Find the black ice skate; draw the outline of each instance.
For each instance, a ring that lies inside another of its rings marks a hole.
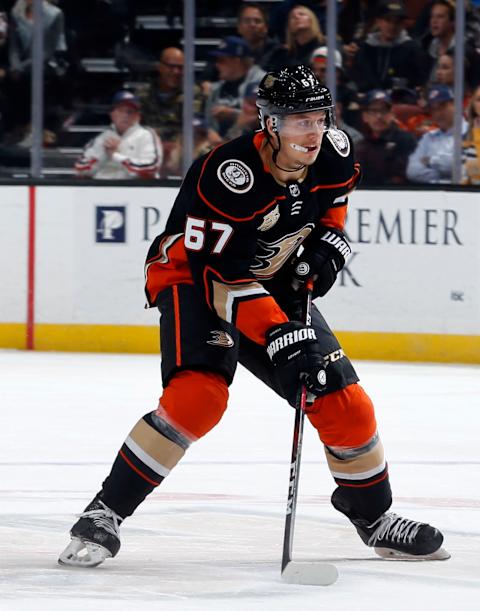
[[[102,563],[106,558],[113,557],[118,553],[120,546],[119,529],[122,519],[112,510],[103,503],[97,495],[86,508],[72,528],[70,532],[72,540],[61,554],[58,560],[59,564],[78,567],[93,567]]]
[[[373,548],[378,555],[388,559],[411,560],[444,560],[449,558],[450,554],[442,548],[443,536],[439,530],[427,524],[404,518],[394,513],[389,512],[381,515],[377,520],[370,524],[360,518],[351,520],[365,544]]]

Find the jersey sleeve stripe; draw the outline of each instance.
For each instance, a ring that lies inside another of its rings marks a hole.
[[[329,227],[333,227],[341,231],[343,231],[345,225],[347,212],[347,206],[346,204],[340,207],[329,208],[324,216],[320,219],[321,224]]]
[[[309,192],[314,192],[321,189],[327,189],[338,188],[351,185],[353,187],[356,183],[360,175],[360,168],[359,164],[355,164],[354,169],[354,174],[347,180],[343,182],[339,183],[329,184],[323,185],[317,185],[311,188]]]

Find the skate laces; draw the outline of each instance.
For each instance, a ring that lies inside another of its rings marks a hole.
[[[373,546],[378,542],[384,540],[388,540],[396,542],[412,543],[423,523],[404,518],[394,513],[385,513],[368,527],[375,529],[368,541],[368,545]]]
[[[122,519],[112,510],[101,501],[96,501],[103,507],[85,511],[77,517],[82,518],[91,518],[96,526],[105,530],[109,533],[119,538],[119,529]]]

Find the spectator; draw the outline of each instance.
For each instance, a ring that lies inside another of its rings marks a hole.
[[[287,22],[289,14],[294,7],[301,5],[305,7],[312,12],[319,25],[321,31],[326,31],[326,0],[284,0],[271,8],[270,31],[283,42],[285,41],[285,23]]]
[[[235,122],[226,135],[226,139],[230,140],[250,132],[254,129],[258,127],[258,109],[256,105],[256,101],[259,84],[257,83],[250,83],[246,88],[242,101],[242,105]]]
[[[6,119],[5,114],[8,108],[9,97],[5,87],[8,71],[8,49],[7,45],[8,29],[8,18],[6,12],[0,12],[0,92],[0,141],[3,136],[8,118]]]
[[[429,30],[429,34],[425,41],[429,41],[427,50],[430,60],[430,82],[433,83],[435,79],[435,75],[438,61],[441,55],[454,48],[455,18],[455,5],[448,0],[435,0],[431,5],[430,9]]]
[[[450,49],[440,55],[436,64],[435,72],[433,80],[435,84],[441,84],[453,89],[455,82],[454,49]]]
[[[480,85],[473,92],[467,112],[468,126],[466,137],[463,144],[462,157],[462,184],[471,185],[480,185]]]
[[[205,108],[205,116],[212,144],[217,144],[226,138],[228,130],[234,126],[242,109],[243,99],[248,86],[253,83],[258,83],[264,75],[264,71],[254,64],[248,44],[242,37],[228,36],[222,42],[218,49],[210,53],[215,58],[220,80],[212,84]]]
[[[366,96],[364,109],[361,115],[366,127],[363,141],[359,143],[356,149],[356,156],[361,165],[363,174],[363,183],[367,185],[390,184],[401,184],[406,182],[405,172],[409,155],[415,150],[416,139],[409,133],[397,126],[392,109],[392,102],[390,96],[383,90],[372,90]]]
[[[322,84],[326,85],[327,66],[328,54],[328,46],[322,46],[315,49],[312,54],[310,60],[310,65],[316,77]],[[342,57],[341,52],[335,49],[334,58],[335,56],[336,81],[338,85],[341,80],[343,72]]]
[[[439,56],[436,66],[434,77],[434,84],[438,84],[445,85],[453,89],[455,85],[455,70],[454,49],[450,49]],[[469,62],[467,58],[465,58],[463,63],[464,71],[464,108],[466,109],[470,98],[471,88],[468,78]]]
[[[242,4],[238,13],[237,22],[237,28],[239,35],[246,40],[251,50],[254,63],[263,69],[268,71],[270,64],[270,58],[274,51],[280,47],[278,40],[268,37],[268,19],[264,8],[257,4],[250,3],[246,4]]]
[[[335,50],[336,85],[337,93],[337,104],[340,100],[340,111],[338,104],[336,108],[338,121],[338,113],[341,112],[344,122],[341,128],[349,134],[354,142],[362,137],[360,133],[352,126],[358,124],[358,104],[356,100],[356,91],[345,82],[345,74],[343,68],[342,57],[340,51]],[[310,65],[317,78],[322,84],[327,85],[326,81],[328,49],[325,45],[314,50],[310,60]]]
[[[351,91],[345,88],[339,88],[337,91],[337,97],[335,106],[336,124],[338,128],[347,133],[355,147],[363,140],[363,134],[346,120],[346,116],[350,116],[355,108],[355,114],[359,107],[357,100],[351,97]]]
[[[273,53],[271,60],[272,69],[280,69],[286,66],[294,66],[302,64],[308,64],[313,51],[324,43],[325,39],[317,18],[313,11],[304,5],[298,4],[292,8],[288,14],[286,34],[286,44]]]
[[[29,120],[30,110],[31,89],[30,78],[32,62],[33,27],[33,0],[17,0],[10,11],[10,31],[8,41],[10,87],[9,95],[15,100],[12,116],[12,122],[16,124],[24,123]],[[56,105],[60,102],[66,103],[67,93],[62,80],[65,75],[67,67],[66,56],[67,48],[64,27],[64,15],[61,9],[44,0],[42,5],[44,40],[44,72],[45,106]]]
[[[140,125],[141,111],[141,104],[139,98],[129,91],[123,90],[115,94],[112,101],[111,119],[113,124],[86,146],[82,155],[75,165],[76,174],[81,177],[92,177],[100,179],[133,179],[137,178],[146,179],[158,177],[162,159],[162,148],[160,140],[154,130]]]
[[[141,99],[144,122],[155,129],[163,142],[174,141],[181,135],[183,111],[183,78],[184,54],[179,48],[169,47],[162,50],[156,67],[157,71],[156,77],[149,82],[139,95]],[[198,115],[202,114],[204,98],[199,87],[195,87],[194,94],[194,113]]]
[[[376,30],[369,34],[356,55],[351,72],[351,76],[361,92],[376,89],[388,90],[394,87],[406,87],[413,88],[424,84],[428,76],[426,63],[428,59],[419,44],[409,36],[404,27],[406,14],[403,1],[384,0],[378,7],[375,23]]]
[[[342,50],[345,60],[345,68],[349,70],[360,47],[358,46],[364,41],[374,24],[379,0],[370,1],[366,0],[344,0],[338,20],[338,32],[343,44]]]
[[[433,121],[438,125],[438,129],[425,133],[420,140],[414,152],[409,159],[407,167],[407,177],[411,182],[432,184],[441,183],[451,183],[452,178],[454,137],[453,138],[454,115],[454,98],[452,90],[444,85],[438,85],[431,88],[428,94],[427,100]],[[467,124],[464,120],[462,133],[466,134]]]
[[[9,52],[10,72],[15,75],[21,75],[29,73],[32,65],[33,21],[33,0],[17,0],[11,11],[11,22],[12,30],[9,40]],[[64,27],[64,16],[62,10],[44,0],[42,5],[44,36],[44,59],[46,68],[60,75],[64,73],[64,69],[61,59],[67,50]]]
[[[182,51],[175,47],[167,47],[161,51],[157,67],[157,74],[155,78],[150,80],[145,87],[139,94],[142,104],[142,113],[144,123],[155,129],[161,140],[164,148],[164,168],[161,172],[180,176],[181,170],[182,128],[183,124],[183,77],[184,55]],[[200,87],[194,86],[194,114],[198,117],[203,115],[205,98]]]
[[[395,118],[400,126],[414,136],[417,141],[426,132],[439,128],[434,124],[427,107],[427,103],[422,94],[421,90],[414,90],[406,88],[396,88],[391,91],[391,96]]]

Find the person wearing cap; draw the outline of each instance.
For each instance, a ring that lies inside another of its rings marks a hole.
[[[379,5],[377,10],[374,29],[361,45],[353,63],[350,76],[358,86],[359,91],[365,92],[374,89],[388,90],[395,86],[400,86],[412,88],[423,85],[428,77],[428,59],[418,42],[412,39],[407,32],[404,26],[406,15],[404,4],[399,0],[384,0]]]
[[[453,91],[445,85],[439,85],[431,88],[427,95],[427,104],[434,123],[438,125],[438,129],[433,130],[424,134],[409,159],[407,167],[407,177],[411,182],[435,184],[442,183],[449,184],[452,180],[454,145],[454,137],[453,133],[454,121],[454,98]],[[468,127],[467,122],[463,119],[462,134],[466,134]]]
[[[336,71],[336,79],[337,101],[337,123],[340,128],[348,133],[354,143],[363,138],[360,133],[353,125],[358,125],[358,105],[356,101],[356,90],[346,81],[341,52],[336,49],[334,55],[334,60]],[[311,56],[309,64],[317,78],[322,84],[327,85],[326,79],[328,55],[328,46],[320,46],[314,50]]]
[[[243,38],[236,36],[226,36],[216,50],[209,52],[214,58],[220,81],[212,83],[205,107],[205,118],[212,144],[216,145],[225,139],[227,132],[236,122],[240,113],[247,88],[253,83],[258,83],[265,73],[261,68],[253,64],[252,54],[249,45]],[[253,120],[256,121],[256,114]]]
[[[363,184],[368,185],[391,184],[401,184],[406,182],[405,172],[409,156],[415,148],[416,142],[415,138],[396,124],[392,108],[392,101],[388,93],[382,90],[371,90],[366,96],[362,113],[362,119],[365,125],[364,140],[357,145],[356,152],[357,158],[361,165],[363,173]]]
[[[320,46],[313,51],[310,60],[310,65],[314,73],[319,81],[325,84],[326,80],[328,55],[328,46]],[[342,55],[336,48],[334,55],[334,60],[337,79],[337,85],[343,73]]]
[[[126,90],[121,90],[114,95],[110,115],[112,122],[111,126],[99,135],[86,146],[81,156],[74,166],[78,177],[91,177],[99,179],[149,179],[158,177],[162,159],[162,148],[160,140],[153,129],[140,125],[141,111],[141,106],[139,98],[131,92]]]

